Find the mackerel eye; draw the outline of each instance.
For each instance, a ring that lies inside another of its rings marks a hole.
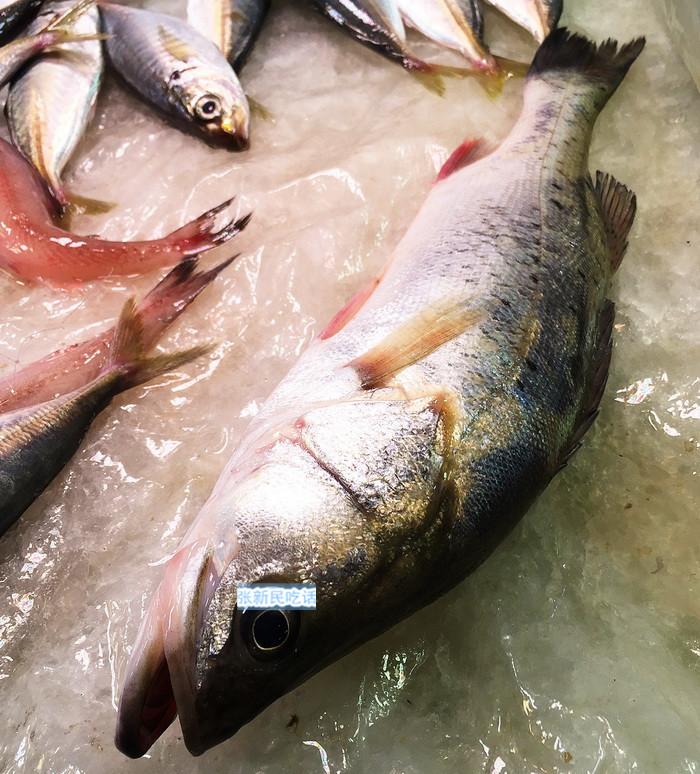
[[[211,95],[205,95],[198,100],[195,107],[195,112],[198,117],[205,121],[210,121],[221,116],[222,112],[221,104],[218,98]]]
[[[264,610],[260,611],[247,611],[241,617],[241,625],[243,638],[250,653],[255,657],[262,660],[278,659],[287,654],[293,649],[298,629],[298,612],[281,610]]]

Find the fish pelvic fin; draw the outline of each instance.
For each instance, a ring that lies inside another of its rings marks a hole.
[[[119,392],[146,382],[162,374],[172,370],[211,351],[212,344],[200,345],[176,352],[147,357],[145,353],[144,338],[144,323],[142,315],[138,310],[132,298],[125,303],[115,330],[106,371],[118,376]]]
[[[364,354],[352,360],[349,364],[359,376],[362,388],[366,390],[377,389],[386,385],[389,379],[406,368],[416,363],[478,323],[483,317],[483,309],[471,307],[461,299],[459,302],[447,301],[436,305],[410,319]]]
[[[596,343],[591,354],[591,361],[589,371],[589,378],[583,393],[582,400],[569,438],[563,450],[558,469],[562,469],[581,446],[583,438],[593,424],[598,415],[601,401],[606,387],[612,355],[612,338],[615,315],[615,304],[607,298],[603,303],[598,318]]]
[[[629,189],[609,174],[598,171],[596,175],[595,189],[599,202],[609,249],[610,259],[613,271],[617,270],[625,254],[628,244],[628,238],[636,213],[636,195]]]
[[[568,79],[574,74],[582,75],[599,96],[597,103],[600,110],[620,84],[629,69],[644,48],[646,38],[638,37],[623,45],[612,39],[597,44],[563,27],[552,31],[538,49],[527,75],[527,79],[545,78],[555,72]]]
[[[459,145],[447,159],[440,170],[436,178],[435,184],[449,177],[455,172],[487,155],[488,151],[484,151],[483,142],[479,139],[467,139]]]

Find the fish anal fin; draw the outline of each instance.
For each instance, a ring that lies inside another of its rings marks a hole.
[[[598,415],[600,404],[607,382],[612,353],[612,336],[615,313],[615,306],[612,301],[606,300],[599,314],[597,343],[594,350],[589,371],[590,375],[572,433],[564,451],[560,466],[560,470],[565,465],[581,445],[583,438],[590,428]]]
[[[435,183],[439,182],[447,178],[457,171],[483,157],[483,142],[479,139],[467,139],[458,146],[447,159],[441,168],[436,178]]]
[[[322,340],[329,339],[345,327],[356,315],[373,293],[380,281],[381,277],[375,277],[365,286],[355,293],[347,304],[337,312],[318,337]]]
[[[632,191],[618,181],[611,175],[598,171],[596,175],[595,190],[598,197],[609,249],[610,258],[613,270],[617,270],[624,256],[628,243],[628,236],[633,223],[636,211],[636,196]]]
[[[464,300],[436,304],[404,323],[382,341],[349,363],[359,376],[363,390],[370,390],[385,386],[389,379],[404,369],[418,362],[480,321],[483,316],[483,310],[468,305]]]

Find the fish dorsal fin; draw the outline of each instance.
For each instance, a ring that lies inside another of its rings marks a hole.
[[[159,40],[165,51],[174,58],[181,62],[186,63],[196,55],[191,46],[176,35],[164,25],[158,25],[158,34]]]
[[[471,307],[463,299],[458,301],[446,301],[430,307],[409,320],[364,354],[352,360],[349,364],[358,374],[363,389],[370,390],[384,386],[390,378],[409,366],[418,362],[477,323],[483,316],[483,309]]]
[[[617,270],[624,256],[628,243],[628,237],[636,212],[636,196],[632,191],[618,181],[611,175],[598,171],[596,175],[595,190],[598,197],[610,254],[610,258],[613,270]]]
[[[435,182],[439,182],[447,178],[457,171],[481,158],[485,155],[483,142],[479,139],[467,139],[456,148],[444,163],[437,176]]]

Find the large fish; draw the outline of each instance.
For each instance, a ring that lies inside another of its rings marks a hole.
[[[198,347],[165,355],[146,356],[165,329],[231,260],[205,273],[195,273],[196,261],[187,261],[177,267],[152,291],[139,307],[127,301],[116,327],[86,342],[57,352],[0,381],[0,536],[14,523],[60,471],[76,451],[92,422],[117,394],[175,368],[204,353],[208,347]]]
[[[563,0],[486,0],[517,24],[531,33],[540,43],[554,29],[560,18],[563,7]]]
[[[442,46],[456,50],[465,57],[475,70],[495,72],[498,66],[481,39],[483,28],[483,20],[476,4],[461,4],[455,0],[397,0],[397,4],[407,22],[424,35]]]
[[[37,12],[43,1],[44,0],[3,0],[0,3],[0,43],[4,43],[11,39],[16,32],[30,19],[33,13]]]
[[[94,4],[94,0],[83,0],[60,17],[53,17],[39,32],[22,36],[0,47],[0,88],[4,87],[21,68],[36,57],[62,44],[90,40],[101,40],[104,36],[100,34],[81,35],[73,31],[72,26],[78,17]]]
[[[111,36],[105,43],[111,62],[124,79],[151,103],[185,126],[193,128],[210,140],[222,143],[236,149],[245,149],[249,146],[250,108],[239,80],[223,53],[214,42],[198,32],[185,22],[172,16],[126,6],[100,2],[100,8],[106,32]]]
[[[446,163],[425,204],[382,273],[335,317],[264,404],[175,555],[169,560],[132,652],[121,696],[116,743],[128,756],[141,756],[178,714],[186,746],[196,755],[230,736],[273,701],[329,663],[445,592],[485,559],[572,454],[596,416],[608,373],[614,306],[608,299],[612,278],[624,254],[635,210],[635,195],[607,174],[589,175],[588,150],[595,119],[645,44],[641,38],[621,47],[611,40],[599,46],[561,29],[551,34],[537,53],[527,79],[522,113],[511,134],[489,154],[466,142]],[[246,611],[237,607],[237,583],[314,583],[318,608],[314,612]]]
[[[8,143],[0,138],[0,267],[23,279],[43,281],[58,285],[67,285],[110,276],[138,274],[178,263],[184,257],[200,254],[228,241],[247,225],[249,216],[217,226],[219,217],[231,202],[226,202],[206,212],[193,221],[159,239],[125,242],[105,240],[92,236],[79,236],[54,225],[55,209],[42,180],[22,156]]]
[[[96,7],[92,6],[76,18],[70,29],[74,34],[92,37],[81,42],[65,43],[31,63],[12,83],[5,107],[13,142],[34,165],[46,181],[54,197],[61,206],[66,207],[72,204],[88,210],[101,211],[107,209],[107,204],[92,201],[66,191],[61,178],[65,167],[74,154],[93,115],[103,71],[102,45],[99,39],[99,15]],[[36,34],[42,31],[53,18],[64,16],[76,4],[71,0],[60,0],[45,4],[28,29],[26,34]]]
[[[187,20],[190,25],[203,35],[216,43],[237,74],[245,64],[259,34],[270,6],[270,0],[187,0]]]

